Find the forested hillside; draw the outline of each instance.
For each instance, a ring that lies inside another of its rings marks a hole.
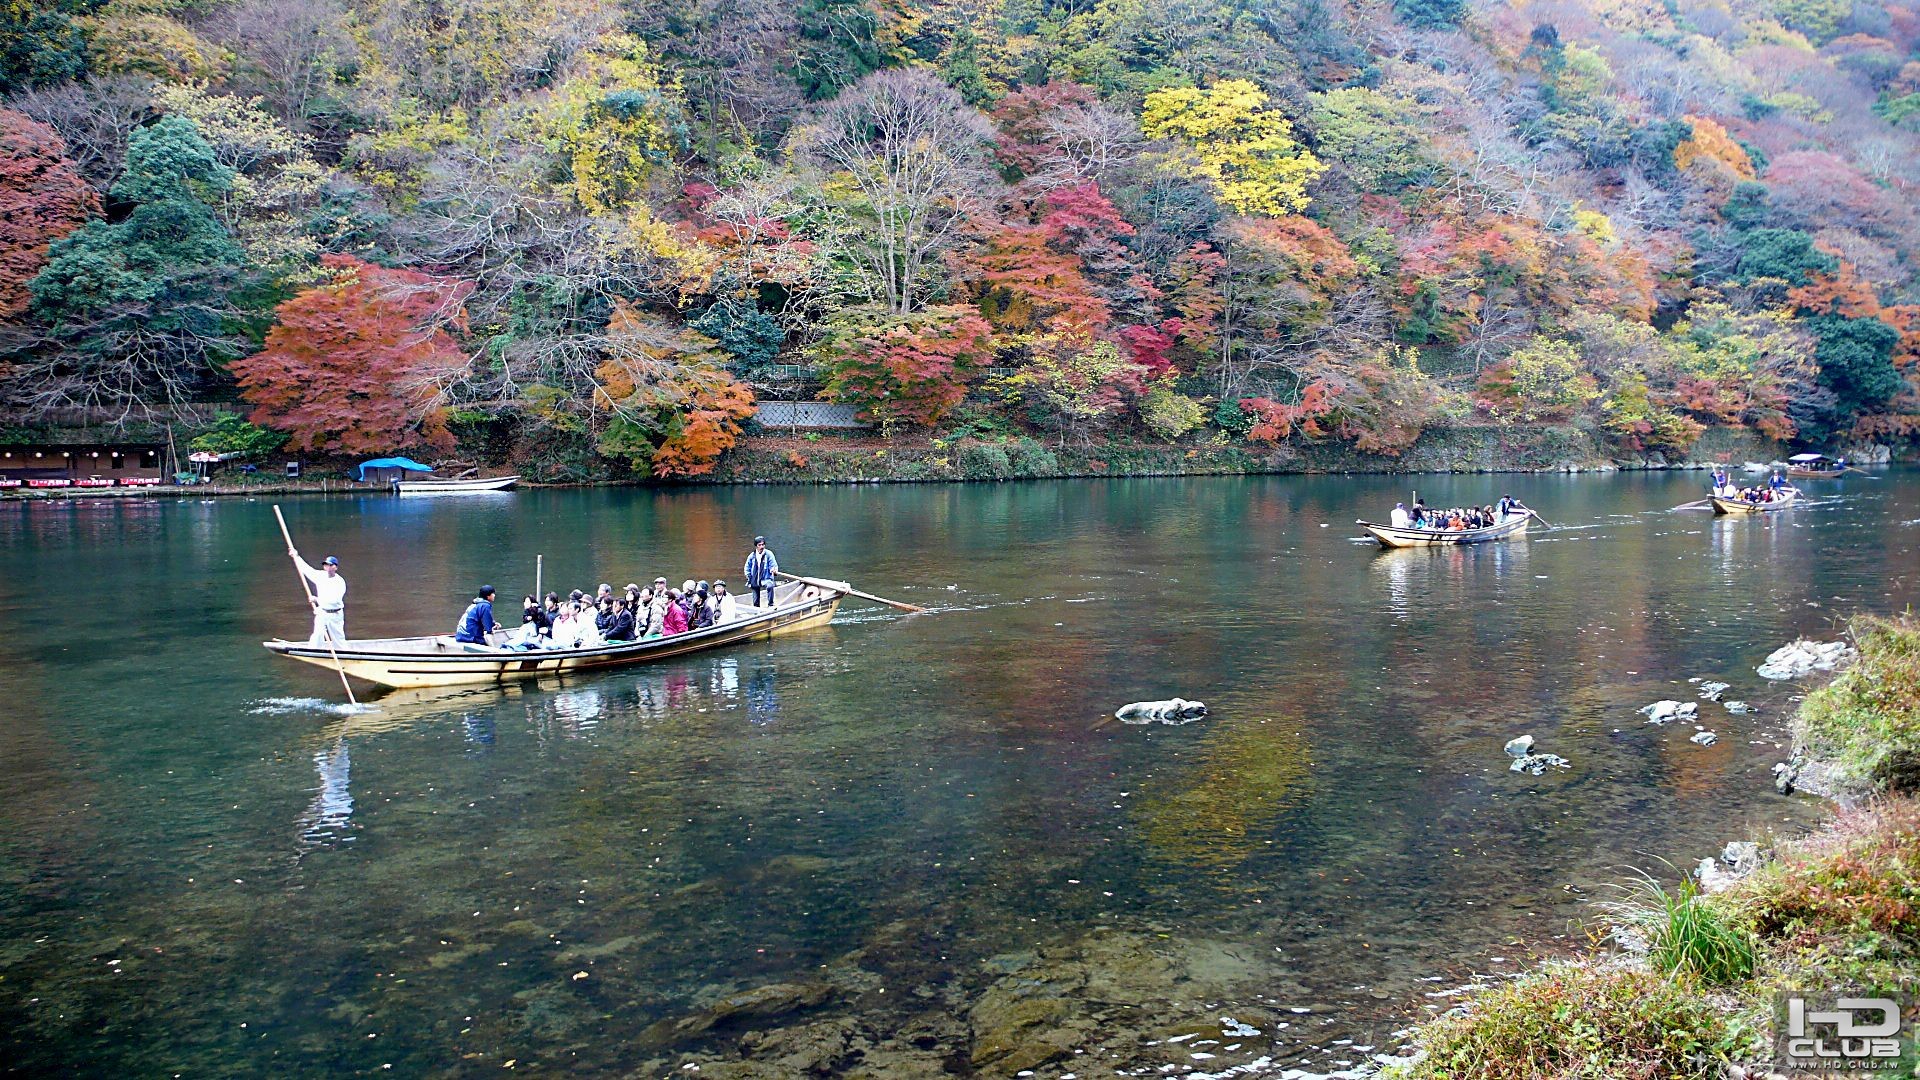
[[[1710,426],[1738,426],[1812,445],[1911,439],[1920,428],[1920,211],[1920,10],[1896,0],[1398,0],[1390,6],[1344,0],[665,0],[11,0],[0,8],[0,401],[15,416],[75,405],[133,419],[187,402],[245,399],[253,422],[314,453],[485,451],[552,477],[703,474],[752,421],[757,394],[788,387],[855,404],[889,436],[1179,442],[1339,440],[1366,454],[1397,455],[1430,426],[1568,423],[1599,432],[1625,451],[1683,452]],[[229,417],[222,438],[262,441]]]

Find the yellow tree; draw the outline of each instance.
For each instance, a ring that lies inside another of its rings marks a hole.
[[[1326,169],[1323,163],[1294,139],[1291,123],[1277,111],[1267,108],[1268,96],[1250,81],[1230,78],[1205,89],[1187,87],[1155,91],[1145,98],[1141,124],[1148,137],[1173,139],[1191,151],[1179,164],[1191,175],[1211,181],[1220,202],[1241,213],[1280,216],[1301,212],[1310,202],[1305,188]]]
[[[635,200],[652,182],[671,171],[686,134],[684,99],[680,84],[665,73],[641,39],[623,32],[604,35],[581,61],[576,71],[556,87],[542,119],[548,145],[568,161],[575,199],[592,212],[613,212]]]

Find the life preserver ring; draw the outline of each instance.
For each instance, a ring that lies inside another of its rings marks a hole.
[[[812,586],[807,586],[801,593],[802,600],[812,600],[816,598],[820,595],[819,588]]]

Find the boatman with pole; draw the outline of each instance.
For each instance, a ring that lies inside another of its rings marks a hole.
[[[312,594],[309,598],[314,611],[313,631],[308,644],[318,646],[330,640],[343,645],[347,640],[344,630],[344,607],[347,584],[339,571],[339,560],[330,554],[324,558],[320,569],[306,563],[294,547],[289,546],[288,552],[302,575],[312,585]]]
[[[455,640],[460,643],[484,645],[488,644],[488,634],[502,629],[495,620],[492,605],[496,592],[491,585],[483,585],[477,592],[475,598],[464,612],[454,635]]]
[[[761,607],[761,596],[764,589],[767,607],[774,606],[773,593],[779,571],[777,560],[773,552],[767,547],[764,536],[755,536],[754,546],[745,563],[744,574],[747,584],[753,595],[753,604],[756,608]]]

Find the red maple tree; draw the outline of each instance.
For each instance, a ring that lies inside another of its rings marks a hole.
[[[464,301],[471,283],[410,271],[381,268],[347,255],[327,255],[321,260],[332,276],[326,283],[303,291],[276,308],[277,322],[267,336],[265,349],[232,365],[244,397],[255,406],[251,421],[290,433],[292,449],[341,454],[378,453],[419,446],[448,451],[454,443],[446,421],[445,388],[467,371],[468,361],[449,329],[462,326]]]
[[[935,307],[865,331],[845,343],[828,365],[829,375],[824,394],[831,400],[856,404],[861,418],[887,425],[901,422],[929,428],[965,397],[967,379],[993,355],[993,333],[986,321],[964,307]]]
[[[66,144],[54,130],[16,110],[0,108],[0,318],[12,318],[25,310],[30,300],[27,284],[45,266],[50,243],[77,229],[100,210],[98,198],[66,155]]]

